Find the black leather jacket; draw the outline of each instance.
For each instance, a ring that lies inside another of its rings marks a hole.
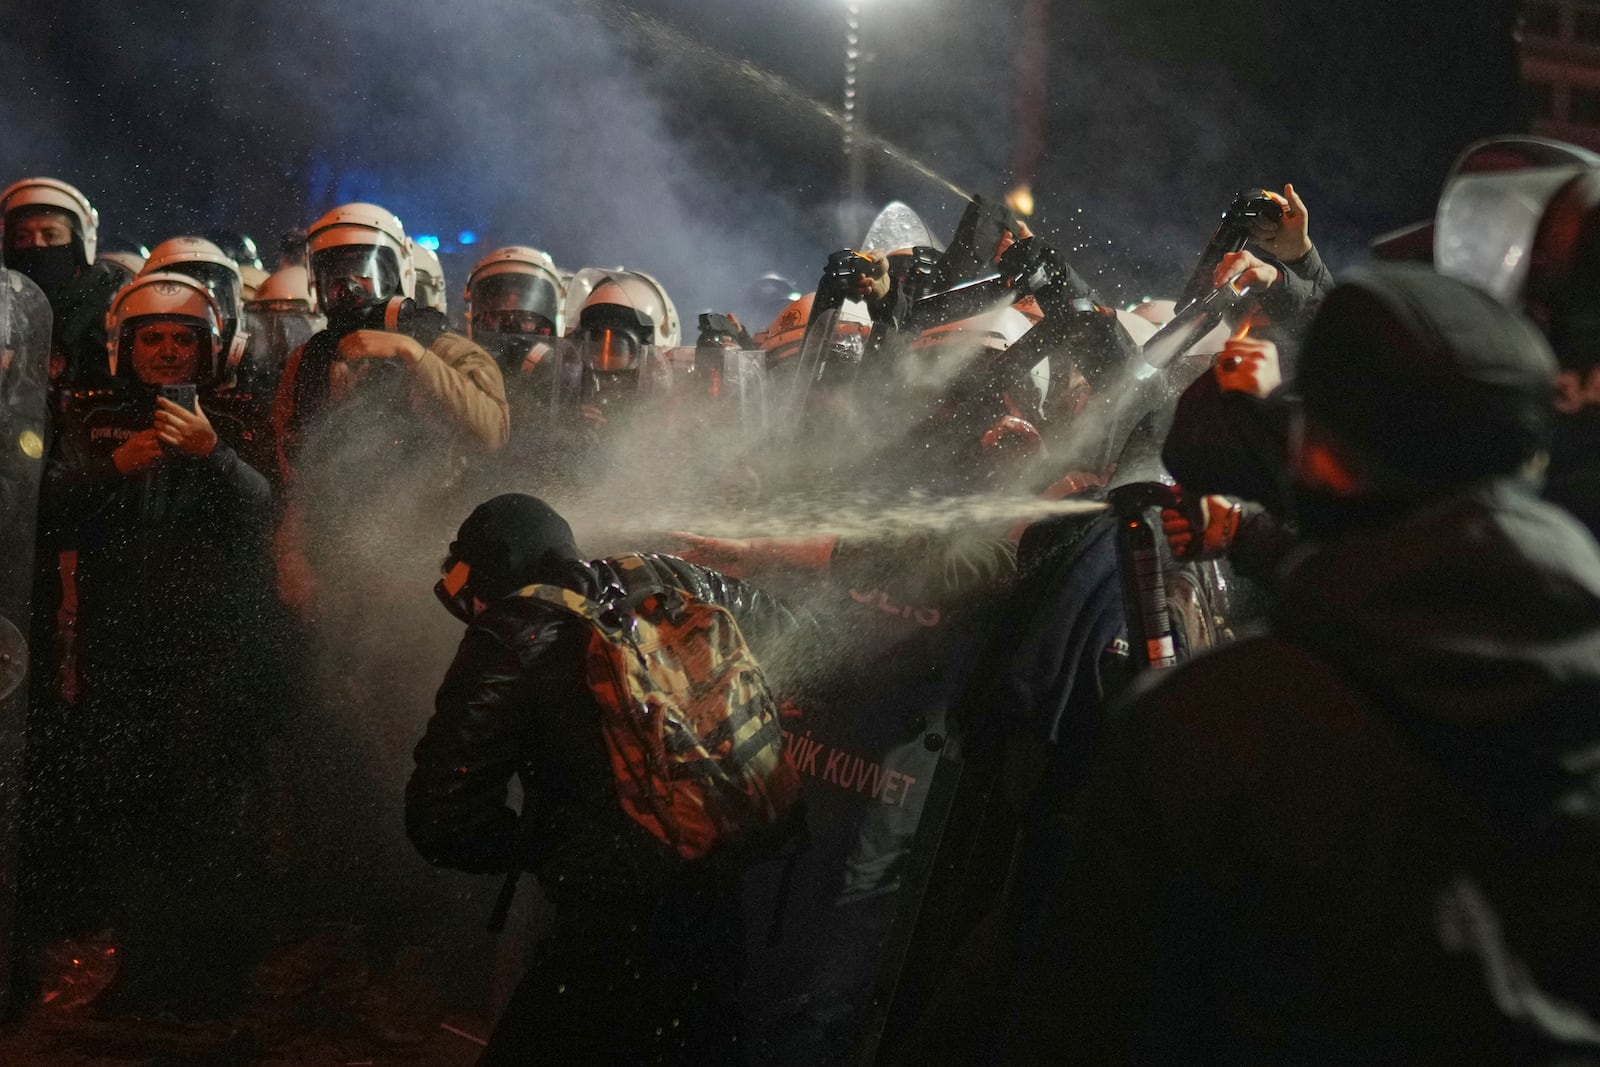
[[[593,700],[583,678],[588,633],[580,622],[536,601],[508,596],[487,608],[468,629],[437,696],[435,713],[415,751],[415,767],[406,792],[406,826],[412,842],[429,863],[482,873],[535,870],[547,895],[554,901],[649,897],[673,869],[663,845],[621,811]],[[699,599],[725,607],[737,618],[758,658],[779,650],[776,644],[812,640],[810,617],[797,615],[768,594],[732,578],[670,556],[644,556],[659,583],[680,588]],[[609,560],[575,563],[547,581],[594,596],[618,580]],[[525,818],[507,805],[507,787],[513,775],[521,780]]]

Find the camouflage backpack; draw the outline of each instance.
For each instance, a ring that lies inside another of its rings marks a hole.
[[[757,662],[733,616],[724,608],[655,581],[643,557],[628,554],[611,559],[624,585],[615,597],[600,602],[559,586],[531,585],[517,592],[584,620],[590,628],[585,679],[601,710],[601,727],[623,810],[685,861],[703,858],[720,844],[777,824],[799,799],[799,776],[784,755],[778,708]]]

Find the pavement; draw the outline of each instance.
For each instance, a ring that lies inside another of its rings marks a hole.
[[[476,1062],[489,1029],[489,1020],[452,1010],[425,975],[420,951],[403,949],[380,971],[367,962],[354,931],[329,931],[275,951],[256,969],[253,998],[243,1010],[224,1020],[186,1023],[170,1017],[112,1016],[97,1008],[98,993],[108,985],[105,956],[95,952],[68,953],[61,963],[67,972],[46,983],[41,1001],[0,1032],[0,1064],[9,1067],[230,1067],[247,1064],[263,1067],[469,1067]]]

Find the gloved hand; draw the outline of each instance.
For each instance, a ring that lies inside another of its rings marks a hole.
[[[1173,557],[1182,560],[1216,559],[1227,554],[1237,534],[1242,513],[1242,503],[1220,495],[1206,495],[1191,503],[1186,499],[1183,507],[1162,509],[1163,526]]]
[[[1017,290],[1021,295],[1035,295],[1054,281],[1062,266],[1059,255],[1055,248],[1040,238],[1031,235],[1010,243],[997,259],[997,268],[1004,286]]]
[[[874,250],[862,254],[873,263],[871,270],[863,269],[857,274],[856,287],[857,297],[870,305],[881,301],[888,295],[892,282],[888,269],[888,257],[886,252]]]

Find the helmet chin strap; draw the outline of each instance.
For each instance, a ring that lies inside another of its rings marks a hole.
[[[246,331],[236,330],[228,346],[224,365],[228,375],[235,374],[242,362],[247,349],[250,334]]]

